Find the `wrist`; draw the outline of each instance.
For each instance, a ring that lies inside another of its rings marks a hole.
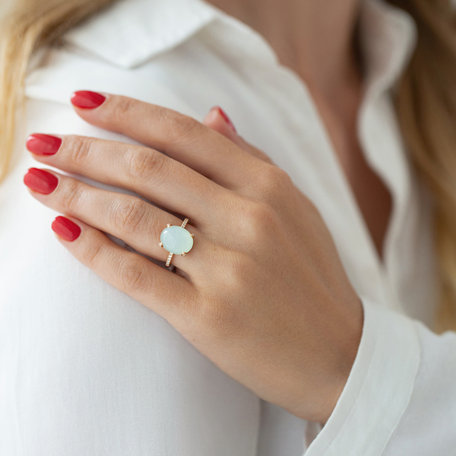
[[[361,301],[358,297],[359,304],[358,311],[349,321],[347,325],[343,326],[344,330],[343,336],[338,345],[340,349],[337,356],[336,361],[333,365],[333,369],[331,377],[332,381],[327,393],[327,404],[322,413],[322,419],[317,420],[323,427],[332,413],[345,387],[357,355],[361,339],[363,327],[363,310]]]

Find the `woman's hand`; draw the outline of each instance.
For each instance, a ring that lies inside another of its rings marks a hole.
[[[23,178],[36,199],[70,218],[57,217],[53,224],[61,242],[73,255],[105,280],[162,316],[201,352],[229,375],[265,399],[304,419],[325,422],[331,413],[346,382],[358,349],[363,321],[362,306],[344,271],[331,236],[315,206],[296,188],[287,173],[271,162],[265,154],[247,143],[228,127],[226,132],[220,112],[212,111],[203,124],[175,111],[122,96],[79,92],[72,99],[77,113],[88,123],[132,137],[143,146],[74,135],[62,135],[52,138],[38,134],[29,137],[27,147],[40,162],[108,184],[128,189],[154,203],[129,194],[103,190],[53,171],[32,170]],[[190,218],[186,228],[195,235],[193,249],[185,256],[173,255],[177,274],[161,266],[169,254],[159,244],[160,233],[167,224],[180,225],[183,217]],[[118,237],[141,254],[125,249],[111,240],[104,231]],[[156,259],[156,263],[140,254]]]

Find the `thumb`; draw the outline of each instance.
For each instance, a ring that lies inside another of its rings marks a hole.
[[[218,106],[213,106],[203,120],[203,124],[217,131],[235,143],[241,148],[247,152],[261,159],[270,163],[273,163],[271,159],[263,152],[250,144],[246,141],[238,134],[234,125],[225,112]]]

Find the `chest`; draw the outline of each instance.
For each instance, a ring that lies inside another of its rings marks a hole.
[[[384,249],[385,237],[391,220],[393,200],[391,193],[384,181],[368,162],[359,140],[356,128],[356,116],[352,122],[343,123],[328,113],[321,119],[326,128],[327,134],[331,141],[332,149],[336,161],[348,189],[351,193],[361,215],[361,221],[365,224],[366,232],[371,239],[380,262],[384,261]],[[326,113],[323,108],[321,113]]]

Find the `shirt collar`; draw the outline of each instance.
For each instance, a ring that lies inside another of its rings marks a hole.
[[[116,65],[127,68],[132,68],[141,64],[158,54],[173,48],[187,39],[215,18],[218,11],[210,5],[200,0],[120,0],[67,32],[63,37],[63,42],[72,44]]]
[[[121,67],[132,68],[184,42],[201,29],[206,26],[220,27],[219,33],[231,32],[232,37],[221,41],[229,46],[238,43],[238,51],[253,59],[265,59],[276,63],[278,59],[273,49],[260,34],[242,22],[203,0],[121,0],[66,33],[63,40]],[[391,85],[401,73],[410,56],[416,42],[416,28],[413,20],[407,12],[387,4],[384,0],[362,0],[360,22],[360,30],[363,53],[366,59],[368,84],[380,87]],[[246,38],[256,45],[246,46]]]
[[[360,15],[360,28],[362,52],[365,62],[366,73],[365,82],[370,91],[377,90],[378,92],[393,85],[401,74],[409,60],[416,45],[416,25],[412,17],[403,10],[386,3],[382,0],[364,0]]]

